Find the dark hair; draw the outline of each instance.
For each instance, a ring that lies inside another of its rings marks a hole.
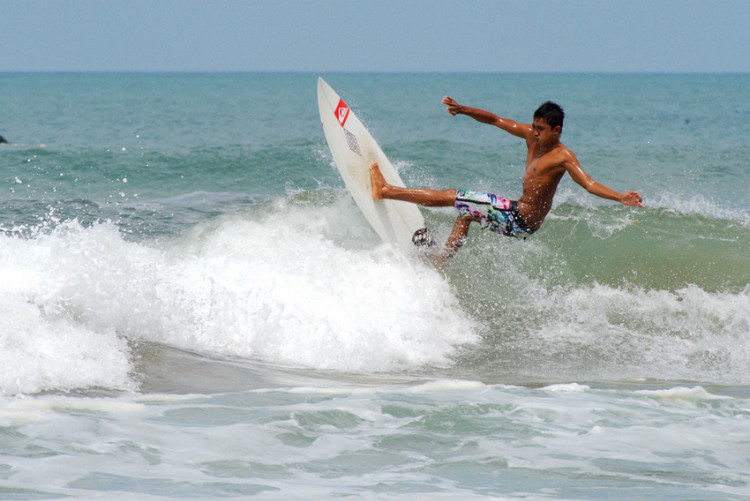
[[[551,101],[547,101],[540,106],[535,112],[533,116],[535,118],[543,118],[552,129],[558,126],[562,128],[564,119],[564,111],[561,106]]]

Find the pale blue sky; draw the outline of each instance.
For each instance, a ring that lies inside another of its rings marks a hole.
[[[0,0],[0,71],[215,71],[392,72],[750,72],[750,3],[746,0],[600,0],[496,0],[417,0],[321,1],[285,0],[225,1],[131,0]]]

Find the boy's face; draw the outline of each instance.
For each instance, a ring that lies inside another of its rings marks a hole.
[[[533,130],[533,135],[539,145],[546,145],[559,139],[559,135],[561,131],[561,126],[556,126],[553,130],[544,118],[534,118],[532,126]]]

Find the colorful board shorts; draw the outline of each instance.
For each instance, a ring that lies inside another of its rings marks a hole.
[[[535,231],[527,227],[518,210],[517,202],[499,197],[494,194],[463,190],[457,190],[455,206],[461,216],[470,216],[478,218],[481,227],[508,236],[524,238]]]

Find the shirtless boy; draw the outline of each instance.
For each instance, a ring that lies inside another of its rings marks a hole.
[[[630,206],[642,207],[642,196],[633,190],[619,193],[593,180],[581,167],[573,152],[559,142],[565,114],[560,106],[551,102],[543,103],[534,114],[532,124],[522,124],[481,109],[459,105],[453,98],[445,97],[442,101],[451,115],[464,114],[482,123],[495,126],[526,141],[527,149],[526,167],[523,183],[523,193],[517,201],[508,200],[492,194],[453,189],[439,190],[406,188],[393,186],[386,183],[376,162],[370,167],[373,199],[392,199],[414,203],[425,206],[455,206],[459,214],[442,254],[435,258],[436,263],[441,264],[443,260],[454,255],[465,241],[471,222],[479,222],[481,227],[509,236],[525,238],[539,228],[552,205],[552,201],[561,178],[567,172],[575,182],[594,195]]]

